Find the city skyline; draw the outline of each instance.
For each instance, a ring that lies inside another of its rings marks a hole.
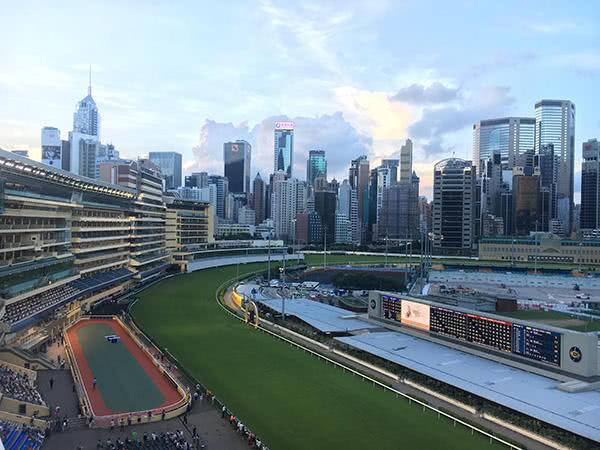
[[[476,121],[508,116],[533,116],[532,105],[543,98],[569,99],[578,106],[575,145],[576,202],[579,197],[582,143],[600,134],[593,92],[600,73],[600,52],[593,17],[598,15],[597,7],[580,2],[568,5],[545,5],[542,12],[532,4],[507,22],[508,14],[501,5],[471,5],[468,11],[439,4],[426,37],[406,43],[393,39],[396,23],[403,22],[406,33],[418,35],[416,27],[429,12],[431,7],[410,2],[400,6],[378,1],[366,7],[351,2],[345,11],[336,11],[334,3],[308,3],[291,12],[280,2],[263,1],[253,7],[241,4],[236,8],[213,6],[209,14],[194,14],[195,8],[165,10],[160,6],[139,12],[134,1],[115,9],[97,4],[100,17],[111,17],[102,40],[76,31],[86,23],[69,20],[86,14],[79,4],[69,2],[69,14],[39,3],[36,16],[29,16],[27,7],[8,4],[1,25],[17,44],[2,50],[4,68],[0,77],[0,146],[7,149],[28,148],[34,158],[39,158],[41,127],[56,126],[64,136],[70,128],[74,104],[85,95],[91,63],[94,98],[102,115],[102,140],[114,143],[124,157],[133,158],[158,150],[182,152],[185,175],[196,170],[222,174],[222,142],[246,139],[254,149],[252,173],[268,173],[272,162],[272,123],[278,119],[296,122],[294,173],[303,173],[308,150],[319,147],[327,151],[330,176],[342,180],[349,160],[366,153],[371,161],[396,157],[405,138],[414,140],[416,173],[421,177],[421,192],[431,198],[431,164],[451,155],[471,159],[471,127]],[[243,41],[234,34],[219,43],[209,39],[217,24],[234,24],[244,19],[258,30],[253,39]],[[118,46],[109,31],[126,27],[156,49],[150,57],[139,52],[140,39]],[[238,66],[239,71],[225,76],[220,68],[226,58],[257,63]],[[158,16],[165,31],[173,37],[169,44],[159,42],[152,31]],[[202,23],[179,32],[187,18],[195,17]],[[47,55],[39,53],[40,32],[47,47],[55,49]],[[268,55],[274,51],[283,56],[274,70]],[[48,36],[42,23],[53,22],[56,32]],[[437,50],[442,39],[447,48],[443,55]],[[469,33],[459,32],[462,24],[468,24]]]

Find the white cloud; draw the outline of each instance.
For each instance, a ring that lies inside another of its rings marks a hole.
[[[581,28],[572,21],[564,20],[565,21],[560,21],[538,22],[530,24],[529,29],[535,32],[545,34],[557,34],[568,33],[577,31]]]
[[[329,177],[345,178],[350,160],[358,155],[370,153],[372,141],[370,137],[359,132],[347,121],[341,112],[313,117],[270,116],[251,128],[246,121],[239,124],[217,122],[213,120],[206,120],[201,130],[199,145],[193,149],[194,164],[188,167],[188,171],[207,171],[211,173],[223,174],[222,148],[224,142],[240,139],[248,141],[252,146],[252,177],[258,170],[265,176],[273,172],[273,123],[277,120],[291,120],[295,123],[294,140],[294,176],[303,179],[305,175],[308,151],[312,149],[324,149],[327,153]]]

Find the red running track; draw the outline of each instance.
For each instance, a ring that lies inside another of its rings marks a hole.
[[[166,374],[162,374],[159,368],[155,366],[149,354],[137,345],[129,333],[114,319],[89,319],[80,321],[67,330],[66,337],[73,351],[75,362],[79,369],[82,379],[83,386],[89,400],[93,415],[97,417],[123,413],[123,411],[114,411],[107,407],[98,389],[92,389],[93,375],[86,359],[80,342],[77,337],[77,330],[90,324],[101,323],[109,325],[120,338],[121,345],[125,346],[165,398],[164,402],[155,408],[158,410],[167,409],[182,400],[182,396]],[[133,413],[136,411],[127,411]]]

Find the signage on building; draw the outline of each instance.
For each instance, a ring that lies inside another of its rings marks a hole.
[[[294,128],[294,122],[290,121],[278,121],[276,122],[275,123],[275,130],[293,130]]]

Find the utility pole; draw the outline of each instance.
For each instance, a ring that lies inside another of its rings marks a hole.
[[[271,229],[272,231],[271,227],[269,227],[268,232],[268,280],[270,284],[271,278]]]

